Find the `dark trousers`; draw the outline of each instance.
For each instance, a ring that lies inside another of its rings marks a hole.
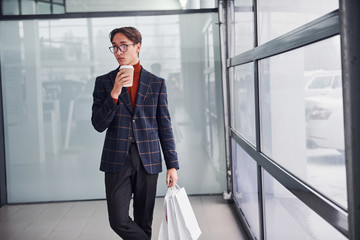
[[[120,172],[114,173],[105,173],[105,182],[108,211],[110,226],[119,236],[125,240],[142,240],[151,239],[153,214],[156,194],[156,190],[158,174],[148,174],[144,168],[140,160],[136,144],[132,143],[128,156],[124,165]],[[129,206],[132,195],[133,193],[133,211],[134,219],[133,221],[129,215]]]

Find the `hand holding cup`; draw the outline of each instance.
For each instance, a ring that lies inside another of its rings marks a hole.
[[[122,87],[131,87],[133,84],[133,78],[134,70],[133,66],[129,65],[123,65],[119,67],[121,68],[120,69],[116,76],[114,83],[113,90],[112,88],[111,94],[112,98],[113,98],[117,99],[121,92]]]
[[[133,78],[134,70],[133,66],[129,65],[122,65],[121,67],[120,65],[120,70],[124,76],[125,77],[129,77],[125,80],[130,80],[126,82],[123,86],[127,87],[131,87],[133,84]]]

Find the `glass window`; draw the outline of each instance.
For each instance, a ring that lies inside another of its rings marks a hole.
[[[170,10],[202,9],[217,8],[218,4],[216,0],[158,0],[154,1],[142,0],[135,1],[131,0],[122,0],[120,4],[118,0],[95,1],[81,0],[73,0],[69,1],[66,1],[66,13],[81,12],[106,12],[129,11],[147,11]],[[53,14],[65,13],[64,0],[44,0],[40,1],[32,0],[20,0],[22,5],[22,10],[25,10],[20,14],[52,14],[50,10],[50,3],[53,7]],[[3,15],[19,15],[20,13],[18,0],[2,0],[2,7]],[[36,8],[39,12],[32,11]],[[30,5],[37,5],[34,8]]]
[[[249,63],[243,65],[237,66],[233,69],[234,73],[231,83],[231,95],[232,121],[232,127],[245,138],[249,141],[254,145],[256,145],[255,120],[255,102],[254,79],[254,63]]]
[[[24,15],[35,14],[36,12],[36,8],[35,1],[33,0],[22,0],[21,3],[21,14]]]
[[[253,233],[257,239],[260,239],[259,234],[259,208],[257,184],[258,184],[257,177],[257,165],[255,161],[232,139],[232,148],[233,170],[233,191],[235,200],[237,204],[245,216],[251,228]]]
[[[303,0],[290,3],[288,1],[270,0],[265,1],[258,1],[258,11],[259,45],[286,33],[298,27],[339,8],[339,0],[319,0],[315,1],[311,0]]]
[[[317,240],[323,239],[334,240],[343,240],[348,239],[339,232],[322,218],[298,199],[289,191],[278,182],[269,174],[263,170],[264,202],[265,239],[281,239],[304,240],[316,239]]]
[[[3,0],[1,1],[2,7],[2,14],[5,15],[18,15],[20,14],[19,7],[19,3],[18,1],[8,0]]]
[[[66,8],[67,12],[90,12],[113,11],[133,11],[156,10],[169,10],[192,9],[213,8],[217,7],[217,1],[213,0],[203,0],[199,1],[193,0],[158,0],[154,1],[142,0],[138,1],[126,0],[121,1],[121,5],[117,0],[98,1],[79,0],[75,1],[66,1]]]
[[[214,42],[213,44],[214,38],[213,31],[212,27],[211,27],[207,29],[206,32],[204,30],[205,36],[205,43],[207,47],[206,50],[206,55],[205,57],[207,61],[206,60],[207,66],[205,67],[210,68],[214,68],[214,53],[213,48]]]
[[[343,110],[342,88],[333,89],[328,81],[341,78],[340,41],[339,35],[326,40],[292,51],[259,61],[260,88],[261,141],[262,152],[303,180],[310,184],[331,199],[345,207],[347,206],[346,180],[345,166]],[[319,80],[323,82],[320,84],[314,82]],[[306,87],[316,85],[313,89]]]
[[[59,5],[53,4],[53,14],[64,14],[65,12],[65,7],[63,5]]]
[[[229,56],[232,57],[240,54],[254,47],[254,15],[252,1],[244,0],[240,1],[235,1],[234,5],[234,9],[232,25],[229,26],[232,28],[231,34],[232,34],[231,38],[229,42],[231,42],[229,48],[230,51]]]
[[[203,30],[205,25],[209,28],[217,29],[215,13],[202,14],[80,19],[10,21],[2,22],[0,30],[2,89],[3,93],[8,197],[9,203],[43,201],[94,199],[104,198],[104,188],[103,175],[99,168],[104,135],[95,131],[90,122],[91,115],[92,95],[96,76],[107,73],[117,68],[118,64],[108,49],[111,44],[108,35],[111,30],[120,26],[136,26],[144,36],[140,56],[141,66],[165,79],[167,84],[169,105],[181,168],[188,170],[179,172],[179,179],[189,194],[222,193],[226,188],[225,154],[223,120],[222,116],[215,120],[211,115],[210,140],[203,133],[206,129],[206,118],[210,115],[203,110],[210,104],[204,92],[205,81],[212,85],[209,90],[220,89],[214,86],[221,86],[220,68],[218,32],[212,31],[212,44],[205,47]],[[211,93],[212,115],[223,116],[221,95]],[[205,56],[206,47],[213,48],[214,69],[207,80]],[[164,183],[166,171],[159,176],[158,195],[164,195],[167,189]],[[214,151],[210,159],[205,144],[212,144]]]
[[[51,14],[51,7],[50,3],[41,2],[37,2],[37,14]]]
[[[213,28],[213,24],[210,24],[203,28],[203,32],[205,41],[205,59],[206,65],[204,71],[205,80],[203,90],[205,104],[203,109],[206,123],[206,128],[203,129],[203,133],[206,137],[202,138],[207,141],[204,147],[206,148],[210,158],[216,158],[222,155],[222,150],[224,149],[219,148],[219,143],[224,141],[224,135],[220,132],[224,128],[218,124],[223,122],[223,107],[217,99],[222,96],[222,82],[217,80],[221,78],[219,66],[216,62],[219,58],[219,53],[218,48],[214,47],[219,45],[219,40],[216,36],[218,35],[218,28]],[[213,19],[214,22],[218,20]]]
[[[234,0],[235,6],[244,7],[242,6],[247,6],[247,7],[252,5],[252,0]]]

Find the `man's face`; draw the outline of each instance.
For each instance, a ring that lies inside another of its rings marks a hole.
[[[120,51],[120,48],[114,55],[120,65],[133,65],[137,64],[139,60],[138,55],[139,52],[141,47],[141,44],[139,43],[135,45],[128,45],[134,43],[122,33],[116,33],[113,38],[112,43],[113,46],[119,46],[125,44],[130,46],[127,47],[127,51],[123,52]]]

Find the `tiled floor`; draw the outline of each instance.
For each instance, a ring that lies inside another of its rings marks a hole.
[[[72,202],[22,205],[8,205],[0,208],[0,240],[40,240],[44,239],[49,240],[104,240],[119,239],[109,227],[107,219],[107,210],[105,200],[97,201]],[[201,229],[202,233],[199,240],[244,240],[248,239],[237,217],[232,204],[227,202],[219,195],[213,196],[191,196],[190,200]],[[163,198],[157,198],[156,201],[153,228],[153,239],[157,239],[160,225],[163,215]]]

